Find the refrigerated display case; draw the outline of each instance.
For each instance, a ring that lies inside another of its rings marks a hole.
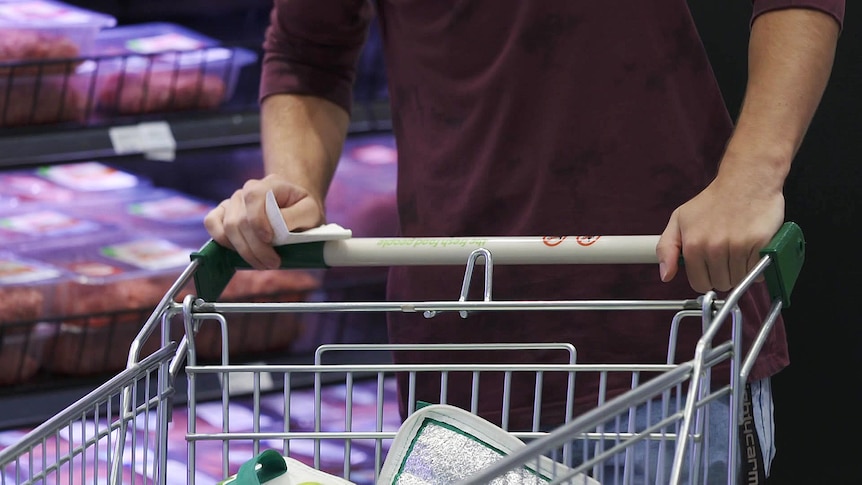
[[[177,2],[112,0],[0,0],[0,24],[5,13],[23,18],[62,14],[78,17],[80,34],[72,49],[63,50],[68,36],[50,37],[58,31],[39,18],[42,43],[57,50],[2,57],[28,41],[21,29],[0,29],[0,88],[0,222],[0,248],[9,256],[3,263],[7,282],[0,286],[0,298],[10,301],[13,291],[31,287],[10,276],[27,260],[53,269],[50,302],[58,311],[50,315],[0,319],[1,362],[10,361],[0,385],[0,398],[10,405],[0,427],[37,423],[123,367],[136,324],[144,321],[154,305],[152,295],[163,294],[176,266],[153,256],[198,247],[208,238],[200,223],[207,209],[239,188],[246,179],[263,175],[259,143],[258,89],[262,42],[271,2],[230,0]],[[357,73],[354,110],[342,161],[330,194],[332,210],[327,216],[362,236],[395,235],[394,174],[396,160],[376,25],[372,27]],[[367,314],[359,321],[293,322],[244,322],[265,337],[249,339],[230,352],[256,359],[295,359],[322,342],[353,340],[371,342],[386,340],[382,315]],[[250,288],[261,301],[327,298],[327,292],[337,292],[340,298],[367,298],[384,290],[386,271],[322,274],[298,271],[285,275],[267,274],[237,282],[232,297],[248,299]],[[99,186],[98,170],[135,180],[131,187]],[[210,347],[218,348],[220,336],[212,334]],[[179,227],[190,222],[194,229]]]

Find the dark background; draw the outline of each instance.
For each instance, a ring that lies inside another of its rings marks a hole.
[[[806,237],[806,260],[789,308],[784,312],[790,342],[791,366],[773,379],[777,441],[777,454],[769,484],[834,483],[862,483],[857,446],[846,444],[860,433],[860,353],[856,350],[862,338],[858,312],[853,310],[859,286],[855,279],[862,271],[857,246],[860,231],[852,229],[859,221],[859,187],[862,182],[862,168],[858,162],[862,141],[856,131],[860,126],[857,118],[862,110],[862,95],[858,90],[862,73],[862,43],[857,28],[862,18],[848,1],[848,8],[831,81],[786,183],[787,219],[799,223]],[[691,1],[691,6],[731,112],[736,114],[741,101],[746,78],[746,54],[751,6],[747,1]]]

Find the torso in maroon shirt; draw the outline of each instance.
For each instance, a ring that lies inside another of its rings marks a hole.
[[[711,178],[733,126],[684,0],[552,1],[526,0],[377,0],[376,5],[384,41],[394,127],[399,151],[398,204],[402,236],[599,235],[661,234],[673,209],[702,190]],[[392,314],[389,322],[391,342],[563,342],[575,345],[579,363],[664,363],[672,313],[657,311],[582,312],[482,313],[463,319],[453,313],[426,319],[420,314]],[[281,22],[270,34],[271,51],[288,52],[280,64],[275,54],[265,74],[262,96],[275,91],[311,92],[345,105],[350,96],[345,81],[361,32],[360,0],[340,10],[280,0]],[[590,266],[496,266],[493,295],[494,299],[678,299],[696,297],[682,274],[669,284],[660,283],[656,265],[616,267]],[[389,298],[393,300],[457,300],[465,268],[398,267],[390,270]],[[751,377],[770,376],[788,363],[784,329],[779,321],[766,344]],[[523,376],[512,405],[514,417],[530,417],[534,378]],[[750,297],[743,302],[748,340],[765,314],[766,299]],[[576,380],[582,410],[596,405],[597,374],[581,373]],[[499,381],[482,382],[484,415],[491,418],[500,407]],[[565,378],[546,375],[546,412],[556,414]],[[701,323],[697,320],[684,328],[677,359],[690,358]],[[481,359],[507,363],[540,359],[535,353],[515,352]],[[417,398],[438,401],[435,379],[419,380]],[[608,381],[610,394],[631,387],[631,375],[621,375]],[[452,353],[408,357],[429,362],[452,360]],[[450,385],[448,398],[463,406],[465,390]],[[291,34],[278,41],[279,29]]]
[[[673,209],[706,187],[733,127],[684,0],[596,2],[380,0],[378,8],[384,38],[395,129],[399,150],[398,203],[403,236],[588,235],[661,234]],[[390,320],[391,342],[571,342],[577,349],[579,362],[664,362],[672,315],[666,312],[594,312],[474,314],[463,320],[455,314],[426,319],[417,314],[394,315]],[[681,274],[673,284],[661,284],[656,267],[569,266],[495,267],[494,299],[674,299],[696,297]],[[392,269],[388,295],[392,300],[457,299],[464,269],[406,268]],[[777,327],[753,377],[771,374],[787,363],[783,327]],[[683,358],[691,356],[696,331],[690,331],[679,345]],[[502,362],[535,359],[527,353],[482,357]],[[598,380],[585,373],[576,385],[594,391]],[[746,313],[747,320],[754,325],[764,316],[762,308]],[[612,387],[629,388],[631,376],[612,379]],[[427,400],[436,398],[434,382],[428,382]],[[489,395],[499,392],[497,384],[482,384]],[[595,396],[588,397],[584,406],[595,405]],[[490,397],[492,409],[502,398]],[[425,356],[430,361],[446,355]]]

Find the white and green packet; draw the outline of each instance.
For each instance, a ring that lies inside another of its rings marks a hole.
[[[510,433],[480,417],[454,406],[442,404],[431,404],[417,410],[402,424],[392,443],[383,465],[377,485],[416,485],[449,484],[468,478],[509,454],[526,446],[524,442]],[[491,484],[542,484],[552,481],[552,477],[569,475],[569,468],[546,457],[539,457],[494,480]],[[578,474],[566,480],[567,485],[599,485],[599,482],[583,474]]]
[[[354,483],[333,475],[321,471],[309,466],[298,460],[283,456],[275,450],[270,449],[262,452],[242,465],[236,475],[217,483],[219,485],[355,485]]]

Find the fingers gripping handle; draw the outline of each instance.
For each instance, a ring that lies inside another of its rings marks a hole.
[[[658,236],[524,236],[518,237],[370,238],[358,238],[291,244],[274,247],[282,259],[282,268],[321,268],[345,266],[353,267],[423,265],[464,265],[475,248],[484,248],[494,255],[495,264],[654,264],[658,262],[655,252]],[[804,242],[801,231],[796,224],[787,222],[761,254],[770,256],[775,264],[770,265],[766,277],[774,298],[779,297],[788,305],[789,297],[804,258]],[[235,252],[210,241],[190,257],[199,264],[193,276],[198,296],[209,301],[217,299],[237,269],[249,269],[250,265]]]

